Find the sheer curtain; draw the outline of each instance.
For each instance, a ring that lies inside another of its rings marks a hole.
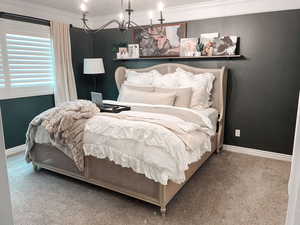
[[[290,179],[289,184],[289,199],[287,216],[286,221],[286,225],[299,225],[300,223],[300,98],[299,96],[298,111],[295,136],[294,145],[292,164]]]
[[[70,26],[62,23],[51,21],[50,32],[54,50],[55,64],[55,77],[56,81],[55,90],[55,104],[58,105],[64,102],[68,101],[77,100],[77,94],[74,75],[72,63],[71,47],[70,38]]]

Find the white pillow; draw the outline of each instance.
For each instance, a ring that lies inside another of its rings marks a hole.
[[[181,107],[185,107],[189,108],[191,104],[191,98],[193,93],[192,88],[155,88],[155,92],[164,93],[176,93],[176,98],[174,104],[174,106]]]
[[[153,85],[154,87],[163,88],[177,88],[179,87],[178,78],[176,73],[171,73],[163,75],[159,76],[156,76],[153,80]]]
[[[158,72],[159,71],[153,70],[149,72],[138,72],[131,70],[126,70],[125,76],[127,82],[133,85],[152,85],[154,77],[158,77],[162,75]]]
[[[125,93],[126,93],[126,89],[136,90],[140,91],[149,92],[154,92],[154,87],[150,86],[140,86],[128,85],[124,83],[121,87],[120,92],[119,90],[119,94],[118,101],[123,98],[123,93],[125,89]]]
[[[122,91],[122,95],[120,97],[119,101],[123,102],[136,103],[152,104],[159,105],[170,105],[170,106],[174,105],[175,97],[176,97],[176,93],[164,93],[148,92],[135,90],[128,88],[127,88]]]
[[[210,100],[211,93],[213,88],[213,83],[215,79],[215,76],[211,73],[207,73],[192,75],[192,73],[185,71],[180,68],[177,68],[177,72],[181,74],[179,77],[179,86],[182,87],[192,87],[193,91],[190,108],[191,107],[199,106],[199,105],[206,108],[210,107],[212,103]]]

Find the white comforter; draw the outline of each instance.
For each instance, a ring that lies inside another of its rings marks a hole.
[[[122,119],[99,114],[90,119],[87,123],[85,128],[83,145],[84,151],[86,156],[93,156],[102,159],[107,158],[124,167],[132,168],[135,172],[143,174],[148,178],[166,185],[169,179],[179,184],[185,181],[185,172],[190,164],[200,159],[205,152],[211,151],[211,136],[215,134],[215,126],[218,113],[215,109],[197,110],[167,106],[126,103],[110,101],[106,101],[106,103],[115,103],[132,106],[132,111],[120,113],[135,118],[134,120]],[[190,145],[188,147],[184,141],[170,129],[160,124],[161,123],[167,123],[174,124],[185,132],[187,132],[192,136]],[[152,123],[148,120],[157,121],[161,121],[158,123]]]

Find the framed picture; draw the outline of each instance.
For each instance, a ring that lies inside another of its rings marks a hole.
[[[213,55],[219,56],[224,55],[234,55],[236,54],[236,50],[238,38],[237,36],[222,36],[222,37],[215,39],[215,43],[214,48]]]
[[[202,52],[202,55],[207,56],[213,56],[214,52],[215,41],[219,38],[219,33],[215,32],[216,33],[204,33],[200,35],[201,41],[204,45],[204,48]]]
[[[120,59],[124,59],[128,58],[128,49],[125,47],[119,47],[119,52],[117,54],[117,58]]]
[[[140,51],[140,57],[157,57],[180,56],[180,43],[181,39],[186,37],[187,33],[187,23],[178,23],[174,24],[153,25],[152,27],[145,27],[150,35],[144,34],[146,33],[142,29],[138,29],[134,30],[133,34],[133,38],[135,43],[139,43]]]
[[[197,50],[198,38],[183,38],[181,39],[180,50],[180,56],[185,57],[197,56]]]
[[[131,58],[139,58],[140,54],[139,56],[139,44],[128,44],[128,57]]]

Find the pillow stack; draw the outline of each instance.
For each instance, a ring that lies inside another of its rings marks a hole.
[[[129,70],[126,71],[126,80],[121,88],[118,101],[150,104],[171,105],[190,108],[199,107],[206,108],[210,107],[212,103],[210,100],[213,87],[213,83],[215,79],[214,75],[210,73],[196,74],[186,71],[177,67],[176,72],[163,75],[156,70],[140,73],[135,71]]]

